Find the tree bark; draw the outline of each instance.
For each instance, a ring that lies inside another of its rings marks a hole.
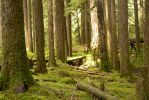
[[[112,63],[113,59],[112,57],[113,51],[113,45],[112,41],[113,43],[112,37],[112,33],[111,18],[111,0],[104,0],[104,17],[105,25],[105,29],[107,36],[107,45],[108,55],[110,63],[111,66],[113,62]]]
[[[36,84],[35,83],[32,76],[31,75],[27,62],[27,56],[25,42],[24,26],[23,21],[23,0],[3,0],[1,1],[2,7],[2,14],[1,12],[2,18],[2,33],[3,39],[3,63],[1,73],[0,88],[1,90],[5,90],[9,89],[14,91],[17,92],[23,92],[32,86]]]
[[[27,4],[27,0],[23,0],[23,4],[24,16],[24,26],[25,34],[26,48],[28,47],[28,41],[27,37],[28,27],[28,11]]]
[[[66,35],[64,27],[65,24],[64,20],[65,22],[64,18],[65,20],[64,16],[65,18],[64,13],[64,1],[62,0],[54,0],[54,7],[55,17],[54,15],[55,19],[54,17],[55,25],[54,24],[55,28],[56,40],[56,53],[58,60],[63,61],[61,62],[66,63],[66,58],[67,60],[66,56],[66,52],[65,47],[66,47],[65,38]]]
[[[86,1],[85,6],[85,38],[87,51],[91,50],[90,49],[91,37],[91,24],[89,23],[91,23],[90,10],[89,6],[90,7],[89,5],[89,1]]]
[[[101,90],[89,85],[84,84],[80,83],[78,83],[77,86],[78,89],[81,90],[85,91],[85,92],[89,93],[98,98],[98,100],[119,100],[117,98],[110,95]]]
[[[148,59],[149,53],[149,44],[148,46],[149,42],[149,37],[148,39],[149,35],[149,27],[148,29],[149,25],[149,0],[145,0],[145,24],[144,22],[145,27],[144,30],[145,28],[144,39],[144,67],[142,73],[141,71],[141,75],[139,79],[138,78],[137,87],[137,99],[140,100],[149,100],[149,83],[148,85],[149,81],[149,57]]]
[[[118,46],[117,48],[118,44],[118,41],[116,27],[117,29],[116,24],[116,13],[115,0],[111,0],[111,29],[112,27],[111,32],[113,33],[111,33],[112,47],[112,66],[114,69],[119,71],[120,69],[120,65],[118,55]]]
[[[81,6],[81,43],[83,46],[86,42],[85,28],[85,4],[84,2]]]
[[[72,56],[72,32],[71,27],[72,29],[71,24],[71,14],[70,11],[68,15],[66,15],[66,19],[67,33],[68,46],[69,50],[68,48],[69,52],[68,50],[68,56]],[[70,0],[66,0],[66,6],[69,7]]]
[[[28,25],[27,38],[26,36],[27,40],[27,46],[28,44],[27,49],[28,47],[29,51],[33,52],[33,46],[32,33],[32,22],[31,18],[32,20],[31,11],[31,0],[27,0],[27,11],[28,15],[27,13],[28,17],[26,18],[28,18],[27,22],[28,20]]]
[[[120,72],[122,76],[128,75],[129,71],[130,60],[129,59],[129,48],[128,33],[128,1],[126,0],[119,0],[118,3],[118,24],[119,28],[118,26],[119,35],[120,51]]]
[[[2,32],[1,19],[1,14],[0,16],[0,47],[2,47]],[[1,1],[0,3],[0,14],[1,12]]]
[[[33,40],[33,51],[36,51],[36,38],[35,25],[35,8],[34,4],[35,6],[35,2],[36,1],[32,0],[32,26]]]
[[[103,4],[104,1],[102,0],[97,0],[97,7],[98,21],[99,22],[98,25],[99,29],[98,27],[99,33],[99,41],[100,45],[99,46],[100,50],[101,64],[101,70],[108,71],[110,71],[109,60],[107,50],[107,38],[106,40],[107,36],[106,38],[107,35],[105,29],[104,17]]]
[[[138,11],[138,0],[134,0],[134,9],[135,23],[135,29],[136,43],[136,48],[137,56],[140,52],[140,31],[139,24]]]
[[[54,45],[54,33],[53,26],[54,28],[53,23],[53,0],[48,0],[48,19],[49,17],[48,21],[48,25],[49,39],[49,66],[56,66],[55,54]]]
[[[44,38],[44,30],[43,15],[43,9],[42,0],[34,0],[34,6],[36,10],[34,10],[34,15],[35,13],[34,17],[35,17],[34,21],[35,25],[36,41],[36,51],[37,61],[37,65],[36,72],[39,73],[45,73],[47,72],[45,60],[45,56],[44,47],[45,43]]]
[[[98,19],[97,10],[97,6],[95,6],[95,0],[89,0],[90,4],[90,9],[91,9],[90,13],[91,17],[91,48],[93,49],[98,48],[99,32],[98,27]]]

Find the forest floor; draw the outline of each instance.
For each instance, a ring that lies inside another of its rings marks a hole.
[[[99,70],[99,68],[94,67],[94,63],[92,60],[91,54],[86,54],[85,56],[87,57],[86,64],[84,65],[88,65],[91,67],[83,67],[83,69],[82,70],[68,65],[59,63],[57,67],[49,68],[48,69],[48,73],[46,74],[33,74],[33,76],[35,80],[40,86],[36,86],[31,88],[24,93],[16,94],[9,93],[8,91],[4,92],[0,92],[0,100],[96,100],[93,96],[83,91],[77,90],[77,83],[79,82],[92,85],[97,88],[100,88],[100,83],[104,83],[105,87],[105,92],[122,100],[136,100],[135,91],[136,74],[133,74],[128,77],[120,77],[120,74],[115,71],[111,71],[110,73],[103,72]],[[137,58],[136,57],[132,55],[131,58],[131,62],[132,66],[139,66],[134,68],[136,69],[140,67],[141,67],[142,63],[142,56],[141,56]],[[35,69],[31,70],[33,72],[34,70]]]

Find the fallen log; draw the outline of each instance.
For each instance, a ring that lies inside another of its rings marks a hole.
[[[105,92],[90,85],[88,85],[81,83],[77,83],[77,89],[80,90],[84,91],[88,93],[89,93],[97,98],[99,99],[97,100],[119,100],[119,99],[106,93]]]
[[[87,57],[85,56],[79,56],[77,57],[72,57],[67,60],[67,64],[70,65],[75,66],[79,66],[83,64],[83,60]]]

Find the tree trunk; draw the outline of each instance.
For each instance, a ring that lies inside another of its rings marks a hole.
[[[97,7],[95,6],[95,2],[94,1],[96,0],[90,0],[90,9],[92,9],[90,13],[91,17],[91,32],[92,30],[91,34],[92,32],[91,39],[91,48],[93,49],[98,48],[99,32],[98,34],[99,31],[98,28],[98,19],[97,15],[98,17],[97,12]]]
[[[116,11],[115,4],[115,0],[111,0],[111,29],[112,27],[111,33],[112,47],[112,66],[114,69],[119,71],[120,69],[120,65],[118,55],[118,47],[117,46],[118,42],[117,38],[118,40],[117,36],[116,25]]]
[[[81,90],[85,91],[85,92],[89,93],[98,98],[98,100],[117,100],[119,99],[108,94],[103,91],[92,86],[80,83],[78,83],[77,86],[78,89]]]
[[[66,47],[65,40],[65,35],[66,37],[65,33],[66,35],[65,31],[64,27],[65,29],[64,24],[65,26],[64,20],[65,22],[64,18],[65,20],[64,16],[65,18],[64,13],[64,1],[62,0],[54,0],[54,7],[55,17],[54,15],[55,19],[54,17],[55,24],[54,27],[55,25],[56,40],[56,50],[57,58],[63,62],[64,63],[65,63],[67,58],[66,59],[66,54],[65,47]]]
[[[134,0],[134,8],[135,22],[135,28],[136,42],[136,48],[137,56],[140,52],[140,33],[139,24],[138,11],[138,0]]]
[[[78,35],[78,39],[77,39],[79,44],[81,44],[81,38],[80,25],[79,20],[80,22],[79,15],[79,11],[77,9],[76,13],[76,17],[77,29]]]
[[[103,2],[105,1],[101,0],[97,0],[97,10],[99,25],[98,23],[99,29],[98,27],[99,33],[99,39],[100,37],[99,41],[100,45],[99,46],[100,50],[101,64],[101,70],[108,71],[110,71],[109,60],[107,50],[107,42],[106,35],[107,35],[105,31],[104,15],[103,6]]]
[[[118,23],[119,29],[118,27],[119,35],[120,51],[120,72],[122,76],[127,75],[128,75],[129,69],[129,63],[130,65],[129,56],[129,48],[128,33],[128,4],[127,0],[119,0],[118,3]]]
[[[91,50],[90,49],[91,37],[91,23],[90,25],[91,20],[90,17],[91,19],[90,14],[89,1],[86,1],[85,6],[85,36],[86,34],[85,38],[87,51]]]
[[[84,3],[80,6],[82,6],[81,9],[81,43],[83,46],[86,42],[85,29],[85,4]]]
[[[29,36],[27,36],[28,30],[28,10],[27,6],[28,8],[27,4],[27,0],[23,0],[23,4],[24,16],[24,26],[25,34],[26,48],[28,48],[28,41],[27,37]]]
[[[112,38],[112,32],[110,31],[112,31],[111,27],[112,29],[111,22],[111,0],[104,0],[104,14],[105,28],[107,36],[107,46],[108,54],[111,66],[113,62],[112,63],[113,59],[112,58],[113,51],[112,48],[113,50],[112,46],[113,48],[112,44],[113,45],[112,41],[113,43]]]
[[[1,19],[1,14],[0,16],[0,47],[2,47],[2,32]],[[0,3],[0,14],[1,12],[1,1]]]
[[[54,36],[53,23],[53,1],[52,0],[48,0],[48,19],[49,17],[48,21],[48,25],[49,39],[49,66],[56,66],[55,54],[54,45]]]
[[[34,7],[35,3],[34,0],[32,0],[32,27],[33,39],[33,50],[36,51],[36,38],[35,25],[35,5]]]
[[[147,26],[143,29],[145,29],[144,33],[145,31],[144,36],[144,67],[140,77],[138,80],[137,85],[137,99],[140,100],[149,100],[149,83],[148,85],[149,81],[149,57],[148,59],[149,53],[149,44],[148,46],[149,42],[149,27],[148,29],[149,25],[149,0],[145,0],[145,21],[144,25]]]
[[[31,18],[32,20],[31,15],[31,0],[27,0],[27,11],[28,15],[27,13],[28,17],[26,18],[28,18],[27,22],[28,20],[28,27],[27,36],[26,39],[27,37],[27,42],[28,46],[26,47],[30,50],[29,51],[33,52],[33,46],[32,33],[32,23]]]
[[[35,83],[32,76],[31,75],[27,62],[27,57],[25,43],[24,25],[23,22],[23,0],[3,0],[1,1],[2,7],[2,14],[1,12],[2,18],[2,22],[3,48],[3,63],[1,73],[0,88],[1,90],[5,90],[9,89],[14,91],[18,93],[19,92],[23,92],[33,85],[35,85]]]
[[[68,50],[68,56],[72,56],[72,32],[71,27],[72,29],[71,24],[71,14],[70,11],[68,15],[66,15],[66,21],[67,31],[67,35],[68,39],[67,37],[68,43],[69,52]],[[66,0],[66,6],[69,7],[70,0]]]
[[[34,8],[37,10],[34,10],[34,15],[35,13],[34,17],[35,17],[34,21],[35,25],[36,41],[36,49],[37,63],[37,67],[36,72],[41,73],[45,73],[47,72],[46,67],[45,59],[44,46],[45,45],[44,38],[44,30],[43,15],[43,9],[42,0],[34,0]]]

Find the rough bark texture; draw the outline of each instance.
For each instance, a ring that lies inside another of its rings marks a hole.
[[[148,85],[149,81],[149,27],[148,29],[149,25],[149,0],[145,0],[145,26],[144,41],[144,62],[145,72],[146,72],[144,76],[145,83],[144,87],[145,89],[144,93],[145,97],[145,100],[149,100],[149,83]]]
[[[24,16],[24,23],[25,37],[26,43],[26,47],[28,47],[27,33],[28,31],[28,15],[27,4],[27,0],[23,0],[23,4]]]
[[[0,89],[3,90],[10,89],[15,91],[16,92],[23,92],[30,87],[34,85],[35,85],[35,83],[31,75],[29,68],[27,64],[27,57],[25,43],[24,25],[23,22],[23,0],[3,0],[1,1],[2,7],[2,27],[3,51],[3,64],[1,72]]]
[[[140,0],[140,6],[141,10],[140,19],[141,24],[140,25],[140,31],[141,35],[140,33],[141,37],[143,33],[144,35],[144,29],[145,31],[144,26],[144,18],[145,20],[144,15],[145,17],[144,12],[145,9],[144,4],[144,0]]]
[[[32,33],[32,25],[31,16],[32,18],[31,13],[31,0],[26,0],[27,2],[27,11],[28,15],[27,13],[28,17],[28,21],[27,19],[28,23],[28,26],[27,37],[26,36],[27,40],[26,38],[27,42],[26,40],[27,44],[27,49],[32,52],[33,52],[33,46]]]
[[[129,63],[130,65],[129,56],[129,48],[128,33],[128,1],[126,0],[119,0],[118,3],[118,27],[119,35],[120,51],[120,72],[122,76],[127,75],[128,75],[129,69]]]
[[[103,0],[97,0],[97,10],[99,25],[98,23],[99,29],[98,27],[99,33],[99,39],[100,37],[99,41],[100,45],[99,44],[100,48],[99,46],[100,50],[101,64],[101,69],[105,71],[109,71],[110,70],[109,61],[107,50],[107,42],[106,35],[107,35],[105,31],[104,17],[103,6]]]
[[[85,29],[85,4],[83,3],[81,7],[81,35],[80,33],[81,39],[81,44],[83,44],[83,46],[86,42]]]
[[[44,30],[43,15],[43,9],[42,0],[34,0],[34,6],[36,10],[34,10],[34,15],[35,13],[34,17],[35,17],[34,21],[35,25],[36,41],[36,49],[37,63],[37,67],[36,72],[40,73],[44,73],[47,72],[46,67],[45,59],[44,46],[45,45],[44,38]]]
[[[33,51],[36,51],[36,38],[35,25],[35,15],[34,11],[35,13],[35,8],[34,4],[35,4],[34,0],[32,0],[32,31],[33,35],[32,33],[33,37]]]
[[[49,17],[48,21],[48,25],[49,39],[49,66],[56,66],[55,54],[54,47],[54,36],[53,23],[53,4],[52,0],[48,0],[48,17]]]
[[[89,85],[84,84],[80,83],[78,83],[77,86],[78,89],[81,90],[85,91],[85,92],[89,93],[94,96],[98,98],[98,100],[119,100],[117,98],[110,95],[101,90]]]
[[[68,56],[72,56],[72,32],[71,27],[72,29],[71,24],[71,14],[70,12],[67,16],[66,14],[66,19],[67,33],[68,47],[69,52],[68,50]],[[69,7],[70,0],[66,0],[66,6]]]
[[[2,47],[2,33],[1,20],[1,13],[0,15],[0,47]],[[1,12],[1,1],[0,3],[0,14]]]
[[[111,32],[112,47],[112,67],[117,70],[120,70],[120,65],[118,55],[118,46],[117,48],[118,41],[116,27],[116,13],[115,0],[111,0],[111,25],[112,31],[111,29],[112,34]]]
[[[148,46],[149,42],[149,37],[148,39],[149,35],[149,27],[148,29],[149,25],[149,0],[146,0],[145,3],[145,21],[144,25],[145,23],[145,28],[143,29],[145,29],[144,33],[145,31],[144,36],[144,65],[143,72],[142,70],[139,80],[138,78],[137,87],[137,100],[149,100],[149,83],[148,85],[149,81],[149,57],[148,59],[149,53],[149,44]]]
[[[65,18],[64,13],[64,1],[62,0],[54,0],[54,10],[55,14],[54,18],[55,17],[54,19],[55,23],[55,27],[56,41],[56,50],[57,58],[63,62],[65,63],[66,61],[66,53],[65,46],[66,48],[65,41],[65,36],[66,36],[65,34],[64,23],[65,25],[64,20],[65,22],[64,18],[65,20],[64,16]]]
[[[136,42],[136,46],[137,56],[140,52],[140,31],[139,24],[138,11],[138,0],[134,0],[134,7],[135,21],[135,28]]]
[[[91,26],[90,22],[91,24],[90,10],[89,5],[89,1],[86,1],[85,6],[85,38],[87,51],[91,50],[90,49],[91,37]]]
[[[90,11],[91,17],[91,32],[92,30],[91,34],[92,32],[91,39],[91,48],[93,49],[98,48],[99,32],[98,27],[98,19],[97,15],[98,17],[97,12],[97,7],[95,5],[95,0],[90,0],[90,5],[91,13]]]
[[[80,21],[79,15],[79,11],[76,11],[76,19],[77,27],[78,39],[77,39],[79,44],[81,44],[81,34],[80,27],[81,29],[80,24],[79,20]]]
[[[110,59],[109,59],[112,64],[112,54],[111,56],[112,52],[112,44],[111,35],[112,37],[111,30],[111,13],[110,9],[111,11],[111,6],[110,2],[112,1],[108,0],[104,0],[104,14],[105,28],[107,36],[107,45],[108,55]]]

